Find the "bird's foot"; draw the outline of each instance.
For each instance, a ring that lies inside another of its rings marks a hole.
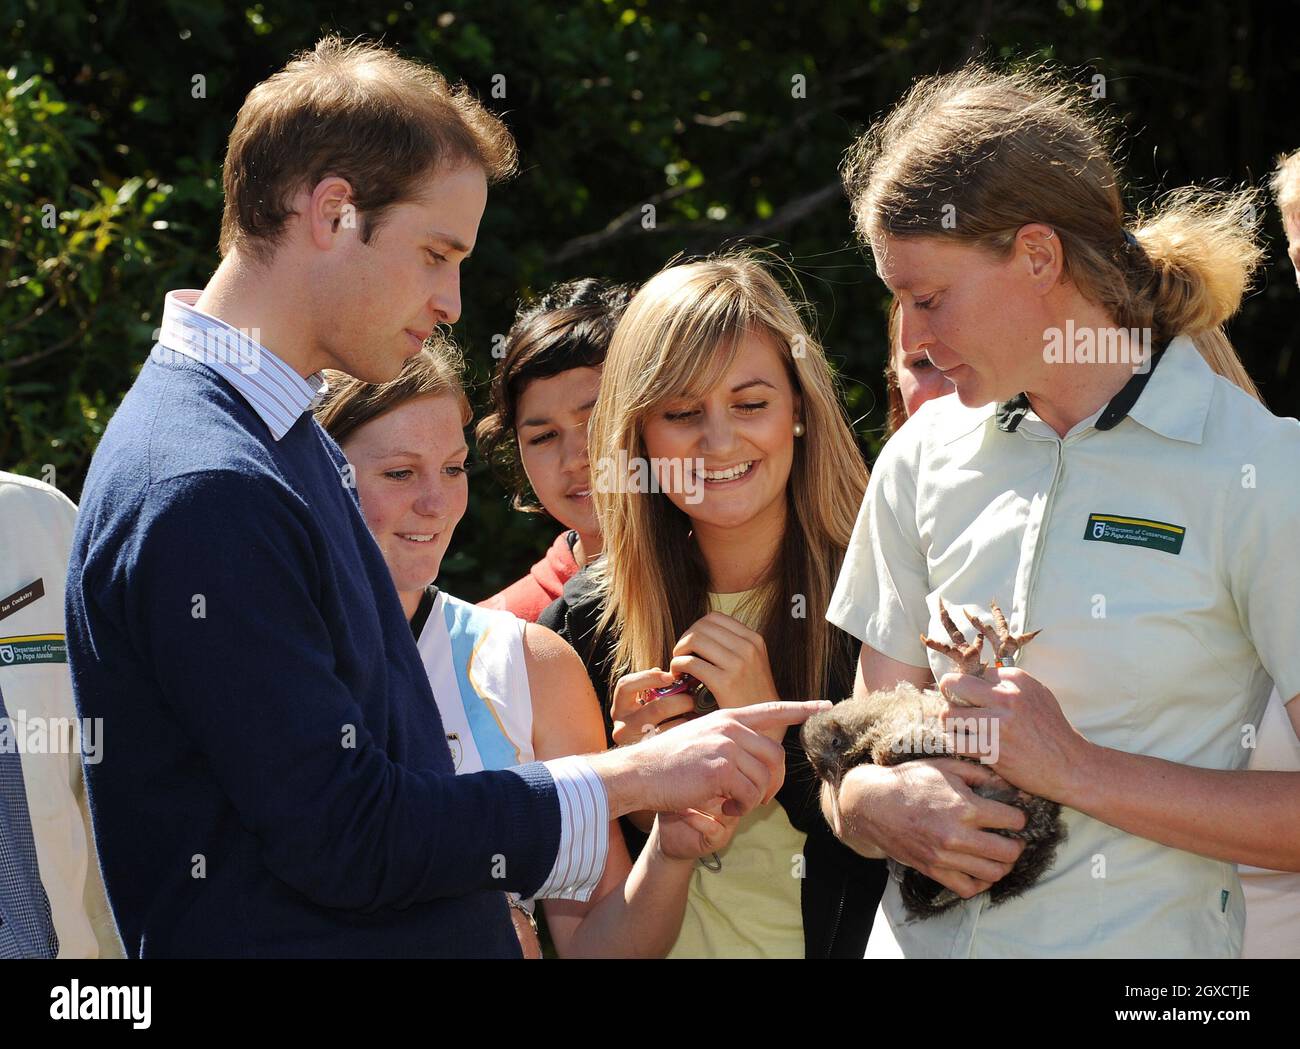
[[[1012,634],[1004,614],[995,601],[990,600],[990,608],[995,622],[992,630],[980,618],[968,615],[971,622],[982,638],[988,638],[995,655],[995,666],[1003,666],[1013,661],[1017,653],[1042,631],[1036,631],[1019,635]]]
[[[929,648],[946,656],[957,665],[961,673],[977,676],[981,676],[986,666],[980,659],[985,635],[980,629],[977,621],[971,620],[978,634],[976,641],[968,642],[963,633],[955,624],[948,612],[941,597],[939,600],[939,610],[941,622],[953,642],[949,644],[920,635],[922,642]]]

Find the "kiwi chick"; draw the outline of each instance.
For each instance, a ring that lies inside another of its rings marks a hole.
[[[903,682],[891,689],[874,691],[863,697],[848,699],[809,719],[801,729],[801,740],[813,770],[837,793],[846,771],[865,762],[889,767],[919,758],[947,756],[972,762],[976,759],[953,754],[944,733],[943,718],[948,703],[938,693]],[[1052,866],[1058,846],[1067,835],[1058,803],[1023,792],[999,776],[972,789],[976,795],[1014,806],[1026,814],[1026,826],[1020,831],[997,830],[993,832],[1025,841],[1025,847],[1011,871],[988,890],[991,906],[1024,893]],[[927,918],[941,913],[961,901],[959,896],[920,872],[889,860],[906,908],[912,917]],[[979,672],[978,646],[964,645],[961,663],[964,672]],[[995,614],[1000,634],[1006,629],[1000,611]],[[981,646],[985,633],[975,620]],[[952,627],[955,642],[960,634]],[[948,627],[947,611],[941,613]]]

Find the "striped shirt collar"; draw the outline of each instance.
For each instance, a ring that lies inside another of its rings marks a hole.
[[[317,371],[305,379],[259,342],[257,329],[242,331],[196,308],[201,291],[194,288],[170,291],[166,296],[158,348],[196,360],[213,369],[242,395],[267,426],[276,442],[281,440],[301,415],[313,409],[328,391],[323,372]]]

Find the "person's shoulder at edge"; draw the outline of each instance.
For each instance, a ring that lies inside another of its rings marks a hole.
[[[539,682],[570,684],[577,679],[586,684],[588,679],[580,657],[566,639],[554,628],[520,616],[508,608],[487,607],[481,603],[476,605],[441,590],[439,595],[448,607],[467,613],[470,621],[490,622],[520,631],[525,658],[528,664],[530,681],[537,674]],[[567,704],[570,700],[569,689],[559,689]],[[554,604],[563,602],[561,597]]]
[[[936,466],[943,458],[943,449],[950,443],[974,431],[991,420],[997,409],[996,402],[972,408],[963,405],[954,394],[928,400],[888,438],[870,469],[869,492],[875,492],[888,481],[891,491],[902,472],[914,478],[922,468]]]
[[[534,743],[541,744],[553,738],[553,730],[558,726],[571,726],[586,719],[593,726],[592,749],[603,749],[606,741],[590,679],[580,656],[566,640],[551,629],[536,623],[523,624],[522,645],[533,707],[535,712]],[[575,712],[587,705],[574,702],[583,693],[590,701],[589,718],[575,718]],[[538,757],[565,756],[561,753],[545,753],[539,746]]]
[[[54,513],[63,516],[68,520],[75,518],[76,506],[69,498],[52,485],[34,478],[8,472],[0,471],[0,513],[7,514],[24,511],[46,514]]]
[[[1218,429],[1207,433],[1207,438],[1222,437],[1231,441],[1233,445],[1245,449],[1258,448],[1261,441],[1270,446],[1300,454],[1300,421],[1296,417],[1279,415],[1224,376],[1213,374],[1214,390],[1210,425],[1218,424]]]
[[[498,623],[517,628],[529,621],[507,607],[493,607],[484,602],[475,603],[459,597],[439,588],[435,599],[434,610],[443,607],[458,611],[467,616],[470,622],[489,623]]]
[[[1155,431],[1159,440],[1192,455],[1187,464],[1207,478],[1207,486],[1224,494],[1268,488],[1274,499],[1251,499],[1239,504],[1235,512],[1248,511],[1255,506],[1276,513],[1277,499],[1293,499],[1300,491],[1294,480],[1300,471],[1300,420],[1276,414],[1266,405],[1225,377],[1214,372],[1188,340],[1179,339],[1178,354],[1159,364],[1156,369],[1170,367],[1169,377],[1182,397],[1176,403],[1156,402],[1144,406],[1145,393],[1132,414]]]
[[[216,469],[279,475],[283,473],[273,449],[276,443],[265,423],[242,396],[206,365],[182,356],[168,362],[149,360],[110,421],[100,445],[112,453],[109,464],[95,464],[115,477],[130,474],[150,485],[163,480]],[[306,432],[318,431],[326,450],[332,454],[331,441],[309,415],[298,419],[279,444],[289,441],[301,426]],[[141,465],[147,463],[147,472],[139,476]]]

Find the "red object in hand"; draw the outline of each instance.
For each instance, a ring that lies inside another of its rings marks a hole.
[[[689,674],[683,674],[675,681],[669,685],[649,690],[655,699],[688,691],[693,692],[695,703],[695,712],[701,714],[710,712],[719,708],[717,702],[704,684]]]

